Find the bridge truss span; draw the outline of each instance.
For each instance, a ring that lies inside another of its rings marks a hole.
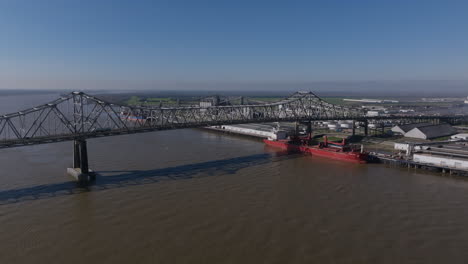
[[[335,105],[326,102],[311,92],[297,92],[285,99],[277,102],[257,105],[242,105],[195,107],[136,107],[114,104],[82,92],[73,92],[52,102],[21,111],[0,116],[0,148],[28,145],[115,135],[147,132],[151,131],[209,126],[227,124],[254,123],[284,121],[303,121],[341,119],[357,119],[364,116],[363,110]]]

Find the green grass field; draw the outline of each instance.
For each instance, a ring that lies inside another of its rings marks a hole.
[[[126,101],[125,100],[125,104],[130,105],[136,105],[140,104],[140,98],[137,96],[131,96],[131,98]]]
[[[343,98],[337,97],[326,97],[321,99],[325,100],[324,101],[329,103],[337,105],[341,105],[348,104],[347,102],[343,101]]]

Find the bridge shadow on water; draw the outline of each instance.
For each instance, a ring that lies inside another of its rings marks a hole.
[[[151,184],[157,183],[162,181],[181,180],[186,180],[210,176],[219,176],[233,174],[242,169],[250,167],[293,158],[298,157],[298,154],[290,155],[283,152],[258,154],[233,158],[192,164],[183,165],[172,167],[149,170],[119,171],[98,171],[97,179],[91,184],[83,187],[74,181],[70,181],[59,183],[47,184],[30,187],[6,190],[0,190],[0,205],[25,201],[43,199],[60,196],[71,195],[85,192],[89,192],[140,185]]]

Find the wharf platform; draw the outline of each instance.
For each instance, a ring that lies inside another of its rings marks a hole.
[[[468,170],[460,169],[447,166],[436,165],[432,164],[416,162],[412,160],[408,159],[401,159],[385,156],[387,155],[372,154],[372,157],[382,163],[389,166],[403,167],[410,168],[426,170],[440,173],[445,174],[461,176],[468,176]]]

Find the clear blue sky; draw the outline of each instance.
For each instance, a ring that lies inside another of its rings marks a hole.
[[[117,83],[124,87],[163,86],[172,82],[183,82],[189,84],[195,82],[286,82],[381,80],[468,80],[468,1],[395,0],[391,1],[368,0],[276,1],[173,0],[163,1],[127,0],[0,0],[0,88],[66,88],[92,84],[106,89]]]

